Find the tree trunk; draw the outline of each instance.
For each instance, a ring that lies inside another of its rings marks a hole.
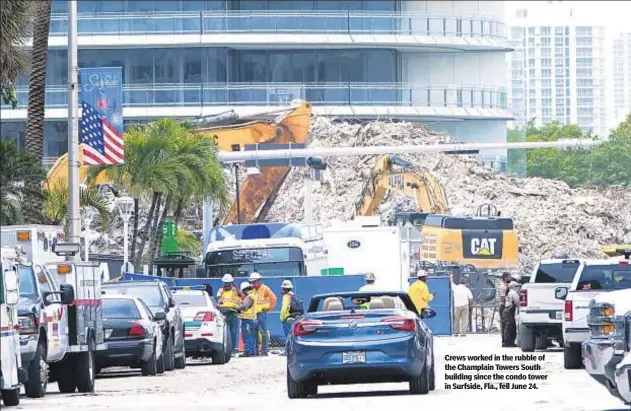
[[[157,206],[159,201],[160,193],[154,192],[146,223],[142,230],[141,236],[141,242],[139,246],[137,254],[135,256],[134,267],[140,267],[142,256],[150,230],[153,221],[153,217]]]
[[[138,216],[139,210],[139,199],[134,197],[134,222],[132,240],[130,243],[130,261],[135,261],[135,254],[137,245],[136,240],[138,235],[139,215]]]
[[[153,236],[152,241],[150,248],[150,252],[149,271],[151,274],[153,271],[153,259],[156,258],[156,254],[158,254],[162,237],[163,228],[170,204],[171,196],[169,195],[166,199],[163,209],[161,214],[156,222],[156,229]]]
[[[174,222],[178,225],[181,218],[184,206],[184,202],[183,199],[180,198],[178,201],[176,208],[174,212]]]
[[[51,0],[41,1],[34,10],[33,33],[33,46],[31,58],[31,68],[29,80],[28,106],[25,145],[26,151],[32,154],[42,164],[44,152],[44,132],[45,98],[49,31],[51,8]],[[31,209],[38,211],[28,213],[25,217],[26,222],[31,224],[41,222],[42,216],[43,202],[41,198],[33,196],[25,201],[29,203]],[[37,190],[42,181],[28,181],[24,182],[32,189]]]
[[[147,235],[145,241],[147,241],[149,246],[149,252],[151,252],[151,248],[159,220],[160,216],[160,212],[162,204],[162,193],[158,193],[158,199],[156,205],[155,211],[150,222],[149,230]],[[144,247],[143,252],[139,257],[141,261],[144,253]],[[151,260],[151,254],[149,254],[148,260]]]

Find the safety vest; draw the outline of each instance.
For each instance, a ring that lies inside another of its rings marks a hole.
[[[254,290],[254,294],[256,299],[257,306],[259,307],[258,312],[261,312],[264,305],[270,306],[272,301],[270,297],[271,289],[263,283],[258,290]]]
[[[236,308],[240,304],[241,300],[239,293],[233,288],[226,290],[222,287],[218,292],[218,299],[221,307]]]
[[[256,298],[254,294],[254,292],[250,292],[248,295],[253,301],[253,303],[251,307],[246,310],[243,310],[239,315],[240,318],[244,320],[256,320],[257,316],[256,307],[257,309],[257,303]]]

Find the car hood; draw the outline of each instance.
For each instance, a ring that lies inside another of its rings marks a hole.
[[[23,315],[27,314],[32,313],[33,309],[37,306],[37,297],[35,296],[30,297],[20,296],[18,300],[17,311],[18,309],[18,315]]]
[[[613,305],[617,314],[623,315],[631,310],[631,289],[623,289],[625,290],[620,290],[603,293],[599,294],[592,299],[596,303],[609,303]]]

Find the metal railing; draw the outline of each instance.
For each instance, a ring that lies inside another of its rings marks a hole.
[[[308,11],[203,11],[199,12],[109,13],[79,13],[78,18],[78,36],[137,35],[192,35],[215,34],[268,33],[334,34],[405,35],[454,37],[470,37],[507,39],[507,30],[505,24],[495,18],[476,15],[464,16],[450,16],[427,13],[416,13]],[[52,37],[67,35],[67,15],[54,13],[51,17],[50,33]]]
[[[406,83],[230,83],[205,83],[203,84],[128,84],[123,86],[123,107],[198,107],[227,106],[269,106],[286,105],[294,99],[308,100],[315,105],[346,106],[382,106],[472,108],[507,109],[507,93],[505,88],[490,86],[430,86]],[[51,86],[46,89],[46,108],[56,108],[67,107],[67,88],[63,86]],[[28,100],[28,88],[22,87],[16,90],[19,108],[26,108]]]

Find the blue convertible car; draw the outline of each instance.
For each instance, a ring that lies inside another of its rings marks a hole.
[[[316,295],[312,298],[307,312],[295,322],[286,344],[287,362],[287,388],[289,398],[303,398],[317,394],[318,385],[327,385],[394,382],[408,382],[412,394],[425,394],[434,389],[435,382],[433,334],[422,318],[430,318],[436,315],[432,309],[425,309],[420,317],[417,313],[413,303],[406,293],[369,291],[371,292],[352,292]]]

